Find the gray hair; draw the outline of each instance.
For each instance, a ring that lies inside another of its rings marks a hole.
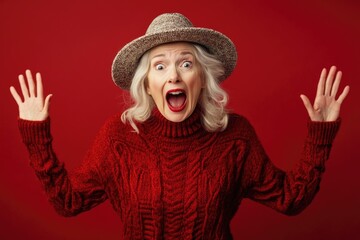
[[[200,65],[202,70],[201,74],[205,81],[204,88],[201,93],[199,99],[199,104],[202,110],[202,117],[201,119],[204,129],[209,132],[223,131],[227,127],[228,121],[228,110],[225,108],[228,102],[228,94],[220,87],[218,79],[224,74],[224,68],[222,63],[212,55],[205,50],[200,46],[196,44],[191,44],[194,48],[195,58]],[[127,122],[131,125],[135,132],[140,133],[135,122],[141,123],[146,121],[151,115],[152,110],[155,105],[151,96],[147,94],[146,88],[147,84],[147,75],[150,67],[149,50],[141,57],[130,87],[130,95],[133,101],[133,105],[122,113],[121,118],[123,124]]]

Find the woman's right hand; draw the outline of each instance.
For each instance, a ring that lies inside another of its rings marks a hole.
[[[35,84],[30,70],[26,70],[27,85],[25,79],[23,75],[19,75],[19,80],[20,86],[22,93],[23,97],[22,99],[16,90],[13,86],[10,87],[10,91],[13,97],[18,105],[19,111],[19,117],[24,120],[35,121],[42,121],[46,119],[49,115],[49,107],[50,99],[52,96],[50,93],[44,100],[43,91],[43,87],[40,73],[36,73],[36,84]]]

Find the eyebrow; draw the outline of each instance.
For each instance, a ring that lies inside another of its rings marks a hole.
[[[185,51],[183,52],[182,53],[181,51],[180,56],[184,57],[182,56],[189,55],[193,55],[191,56],[195,55],[191,52],[189,51]],[[161,54],[158,54],[152,57],[151,60],[158,57],[165,57],[165,54],[159,53]]]

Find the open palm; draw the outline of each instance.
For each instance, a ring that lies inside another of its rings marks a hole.
[[[318,84],[317,89],[315,100],[313,106],[307,96],[303,95],[300,96],[308,113],[311,120],[314,121],[334,121],[338,119],[340,112],[340,108],[342,103],[346,97],[350,90],[349,86],[346,86],[340,95],[336,100],[336,97],[339,87],[341,81],[342,73],[341,71],[336,72],[336,67],[332,66],[328,74],[325,68],[322,70]]]
[[[44,120],[48,117],[49,113],[49,105],[50,99],[52,95],[48,95],[44,101],[43,91],[43,87],[40,73],[36,73],[36,84],[35,84],[30,70],[26,70],[25,75],[26,73],[27,83],[26,85],[25,79],[23,75],[19,75],[19,80],[20,86],[22,93],[23,97],[22,99],[16,90],[13,86],[10,87],[10,91],[13,97],[18,105],[19,111],[19,116],[21,119],[33,121],[40,121]]]

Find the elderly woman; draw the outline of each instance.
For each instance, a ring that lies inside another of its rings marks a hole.
[[[59,214],[66,216],[73,216],[88,210],[109,199],[114,209],[119,215],[123,223],[124,239],[232,239],[229,224],[243,198],[249,198],[287,215],[298,214],[311,202],[319,188],[320,179],[334,139],[340,125],[339,114],[341,104],[350,90],[348,85],[336,100],[341,74],[333,66],[327,75],[325,68],[321,74],[314,106],[312,106],[306,96],[301,96],[310,118],[303,154],[296,168],[288,172],[281,171],[269,160],[250,123],[243,117],[226,111],[227,95],[219,86],[220,82],[229,76],[235,67],[237,56],[235,48],[230,39],[215,30],[194,27],[188,19],[180,14],[163,14],[153,20],[145,35],[129,43],[120,50],[113,63],[112,73],[115,84],[121,88],[129,91],[134,104],[121,114],[115,116],[107,121],[100,131],[80,168],[69,173],[53,151],[48,114],[50,95],[44,99],[40,73],[36,75],[35,84],[30,71],[26,71],[27,85],[24,76],[18,76],[24,101],[12,86],[11,92],[19,107],[19,129],[30,154],[31,164],[43,185],[49,199]]]

